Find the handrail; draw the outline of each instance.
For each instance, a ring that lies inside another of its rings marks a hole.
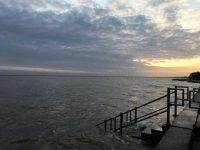
[[[159,109],[144,115],[137,118],[138,119],[145,117],[154,113],[158,112],[167,108],[168,107],[164,107],[160,109]]]
[[[96,125],[97,126],[98,126],[104,123],[105,121],[106,120],[106,121],[108,121],[112,119],[120,117],[120,114],[118,115],[108,119],[105,119],[105,120],[103,121]]]
[[[167,95],[167,94],[163,96],[151,101],[141,105],[136,108],[140,108],[152,103],[162,99],[168,96]],[[173,92],[172,91],[172,93],[173,93]]]
[[[199,109],[199,107],[192,106],[192,104],[190,103],[195,102],[195,100],[194,95],[199,92],[200,92],[200,88],[193,88],[193,89],[189,91],[189,108]]]
[[[137,109],[145,106],[152,103],[162,99],[168,96],[166,95],[168,94],[165,95],[151,101],[136,107],[127,111],[123,112],[123,114],[124,114],[134,111],[137,107]],[[104,123],[105,120],[107,120],[107,121],[114,118],[120,117],[120,114],[118,115],[108,119],[106,119],[95,126],[98,126]],[[169,93],[172,94],[176,92],[174,92]]]
[[[137,121],[138,122],[132,122],[126,125],[122,126],[122,128],[124,128],[132,125],[145,120],[153,117],[157,115],[159,115],[166,112],[168,110],[164,110],[164,111],[159,112],[153,115],[151,115],[147,117]],[[119,130],[119,128],[116,129]]]
[[[137,108],[140,108],[152,103],[162,99],[168,96],[166,95],[168,94],[165,95],[158,98],[148,102],[139,106],[137,106],[134,108],[124,112],[122,113],[125,114],[133,111]],[[120,114],[111,118],[105,120],[109,120],[115,118],[120,117]],[[102,122],[96,125],[97,126],[98,126],[104,123],[104,121],[102,121]],[[171,92],[170,95],[174,93],[176,92]]]
[[[146,103],[126,111],[120,114],[108,119],[106,119],[95,126],[98,126],[102,124],[104,124],[104,130],[106,131],[108,123],[110,126],[110,130],[113,130],[114,128],[114,131],[120,130],[121,135],[122,133],[122,129],[129,126],[137,123],[163,113],[167,112],[167,125],[170,125],[170,106],[174,105],[174,116],[178,115],[177,114],[177,106],[184,106],[184,102],[185,98],[184,97],[185,93],[185,89],[183,88],[187,88],[187,100],[189,100],[189,95],[191,95],[189,91],[189,87],[183,86],[175,86],[175,88],[168,88],[167,93],[166,95],[160,97],[150,101]],[[163,98],[167,98],[167,106],[161,108],[151,112],[144,115],[140,116],[137,115],[138,109],[139,109],[150,104],[163,99]],[[173,93],[174,95],[174,104],[171,104],[170,102],[171,96]],[[178,91],[182,91],[182,99],[179,99],[178,96]],[[182,105],[177,104],[177,100],[182,100]],[[129,121],[125,123],[124,120]],[[194,90],[193,88],[193,92],[197,92]],[[135,114],[132,116],[133,112]],[[126,115],[125,117],[123,116]]]

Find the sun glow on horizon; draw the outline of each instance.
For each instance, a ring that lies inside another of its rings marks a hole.
[[[183,67],[198,68],[199,66],[200,60],[200,56],[192,58],[180,58],[166,59],[162,58],[164,59],[154,59],[150,58],[140,59],[135,59],[132,61],[137,62],[143,63],[146,66],[158,67],[165,68],[170,68]]]

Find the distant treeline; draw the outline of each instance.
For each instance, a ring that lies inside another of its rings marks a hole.
[[[191,80],[200,80],[200,72],[194,72],[190,74],[188,78]]]

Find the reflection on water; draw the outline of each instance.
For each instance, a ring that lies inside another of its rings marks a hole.
[[[135,102],[139,101],[139,97],[136,96],[132,96],[128,99],[131,101]]]
[[[0,144],[1,149],[25,150],[40,149],[44,150],[63,149],[71,149],[77,150],[81,149],[85,150],[112,149],[122,150],[127,149],[150,149],[144,146],[140,140],[131,138],[131,136],[139,130],[142,130],[147,125],[158,124],[164,121],[165,116],[159,116],[136,125],[125,130],[122,138],[116,134],[110,133],[105,133],[100,129],[95,127],[95,125],[104,119],[112,116],[163,95],[166,94],[166,87],[176,84],[181,84],[187,86],[196,85],[191,83],[173,81],[169,78],[146,78],[124,77],[61,77],[17,76],[0,76]],[[146,107],[142,110],[140,110],[139,115],[151,110],[153,110],[165,104],[165,101],[161,101],[159,104]]]

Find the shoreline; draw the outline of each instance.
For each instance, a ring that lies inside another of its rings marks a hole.
[[[171,80],[176,81],[184,81],[194,83],[200,83],[200,80],[196,80],[183,77],[181,78],[174,78]]]

